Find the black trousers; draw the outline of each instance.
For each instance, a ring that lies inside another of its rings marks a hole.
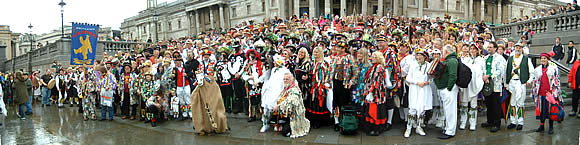
[[[500,127],[501,123],[501,117],[503,113],[502,108],[501,110],[500,96],[500,92],[495,92],[488,96],[485,96],[485,102],[487,109],[487,123],[490,124],[497,126],[495,127]]]
[[[248,101],[247,100],[245,88],[244,83],[241,79],[234,79],[236,80],[232,80],[232,83],[235,95],[232,112],[235,113],[239,113],[241,112],[248,113],[249,107]]]
[[[136,113],[136,109],[137,105],[131,105],[130,102],[130,94],[126,92],[125,94],[124,92],[122,103],[121,109],[122,115],[127,116],[131,116],[135,117]]]
[[[149,106],[147,108],[147,113],[151,113],[151,121],[153,122],[157,122],[160,117],[159,115],[160,109],[153,105]]]
[[[575,89],[574,91],[573,89],[572,100],[572,111],[578,113],[579,109],[578,111],[578,102],[580,98],[580,89]]]

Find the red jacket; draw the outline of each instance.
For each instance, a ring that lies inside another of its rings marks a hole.
[[[573,64],[572,68],[569,69],[571,69],[568,75],[568,82],[572,89],[573,90],[577,89],[575,88],[580,88],[580,87],[578,87],[575,80],[576,74],[577,70],[578,72],[578,68],[580,65],[580,60],[576,60]]]

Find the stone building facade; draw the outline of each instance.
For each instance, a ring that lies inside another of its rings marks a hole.
[[[524,16],[530,16],[535,11],[565,5],[557,0],[177,0],[173,2],[157,4],[157,0],[147,0],[148,7],[137,15],[126,19],[121,25],[121,35],[127,39],[144,41],[148,39],[159,40],[189,36],[211,29],[228,28],[244,21],[253,20],[260,23],[266,18],[280,17],[287,18],[293,15],[302,16],[303,13],[308,13],[310,18],[328,15],[366,15],[420,17],[443,17],[447,13],[454,20],[470,20],[491,22],[498,23],[508,22],[513,18],[520,18]]]
[[[18,38],[19,38],[21,34],[12,32],[10,29],[10,26],[4,25],[0,25],[0,45],[2,46],[6,46],[2,49],[1,49],[0,48],[0,52],[4,54],[0,54],[0,61],[1,60],[11,59],[14,54],[12,50],[18,46]],[[3,51],[1,51],[1,50],[5,50]]]

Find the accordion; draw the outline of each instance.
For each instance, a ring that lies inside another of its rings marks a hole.
[[[444,72],[445,66],[441,61],[433,61],[433,64],[432,62],[430,68],[429,66],[428,75],[429,75],[435,78],[440,78],[443,72]]]

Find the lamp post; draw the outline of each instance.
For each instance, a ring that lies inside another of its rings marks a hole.
[[[61,2],[57,4],[60,5],[61,9],[61,38],[64,38],[64,23],[63,14],[64,10],[63,7],[67,4],[62,0],[61,1]]]
[[[158,23],[157,25],[158,21],[158,16],[160,15],[158,15],[156,10],[154,10],[153,21],[154,19],[155,27],[155,42],[156,42],[160,41],[158,39]]]
[[[30,29],[29,38],[30,47],[27,54],[28,54],[28,72],[31,72],[32,68],[31,61],[31,54],[33,46],[33,42],[32,29],[33,27],[30,23],[28,27]]]

